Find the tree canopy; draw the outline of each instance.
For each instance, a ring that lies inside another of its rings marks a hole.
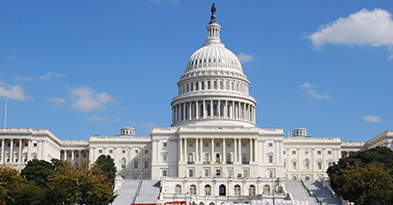
[[[0,202],[8,204],[72,204],[78,203],[81,204],[109,204],[113,201],[115,197],[112,184],[107,181],[108,177],[103,171],[100,166],[95,166],[89,167],[87,163],[79,164],[73,164],[63,161],[53,159],[51,163],[41,160],[33,160],[28,162],[26,166],[19,175],[18,170],[4,165],[0,167]]]
[[[115,164],[113,158],[112,159],[110,155],[100,155],[94,164],[94,166],[100,167],[103,172],[103,173],[107,175],[107,182],[111,183],[112,187],[114,185],[114,181],[116,176],[116,169]]]
[[[371,149],[353,153],[348,157],[340,159],[338,163],[329,168],[327,172],[331,180],[331,185],[337,194],[341,196],[345,199],[356,203],[357,204],[393,204],[393,151],[386,147],[378,147]]]

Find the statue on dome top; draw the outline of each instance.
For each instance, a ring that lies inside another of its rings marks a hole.
[[[212,16],[213,15],[215,15],[216,10],[215,3],[213,3],[211,7]]]

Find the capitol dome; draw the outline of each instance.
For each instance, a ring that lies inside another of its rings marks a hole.
[[[255,109],[256,103],[255,99],[249,95],[249,87],[250,83],[244,73],[240,62],[236,55],[224,46],[220,38],[220,31],[221,27],[216,20],[215,12],[212,12],[211,20],[207,26],[207,39],[203,46],[191,55],[186,65],[185,71],[178,82],[179,93],[172,101],[172,127],[185,126],[235,126],[256,127]]]

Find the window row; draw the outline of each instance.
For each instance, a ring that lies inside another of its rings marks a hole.
[[[234,91],[241,92],[248,95],[248,86],[247,84],[240,81],[226,80],[203,80],[201,81],[193,82],[182,84],[179,86],[179,95],[190,92],[202,90],[213,90],[211,89],[218,90],[228,90]]]
[[[213,190],[212,186],[210,184],[206,184],[208,185],[203,186],[203,194],[206,196],[212,196],[213,193],[212,189]],[[243,187],[239,184],[236,184],[233,186],[234,196],[246,195],[243,193],[242,195],[241,191],[241,187]],[[227,196],[227,186],[223,184],[221,184],[218,189],[219,191],[218,195],[221,196]],[[189,190],[184,190],[184,192],[188,193],[191,195],[197,195],[197,187],[195,184],[191,184],[193,185],[190,185]],[[252,184],[248,186],[248,195],[251,196],[256,195],[256,186]],[[182,186],[178,183],[175,187],[175,193],[179,194],[182,193]],[[265,194],[269,194],[270,192],[270,186],[266,184],[263,188],[263,193]]]
[[[195,60],[189,61],[187,64],[187,70],[190,70],[194,68],[201,67],[212,66],[231,67],[239,67],[240,65],[240,63],[236,60],[229,57],[216,57],[208,58],[204,57],[206,58]]]
[[[121,168],[123,168],[123,169],[127,167],[128,166],[127,164],[127,160],[124,158],[122,158],[121,161]],[[134,169],[138,169],[142,167],[139,166],[139,161],[134,161],[132,164],[132,168]],[[145,160],[143,165],[143,169],[149,169],[149,161]]]

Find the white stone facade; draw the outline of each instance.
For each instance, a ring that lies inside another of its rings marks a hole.
[[[216,22],[214,13],[207,27],[208,36],[205,44],[190,57],[184,73],[178,82],[178,96],[174,97],[171,103],[172,109],[172,123],[170,128],[153,128],[150,137],[135,137],[135,128],[122,128],[119,136],[93,136],[88,140],[61,140],[48,130],[44,129],[18,128],[0,128],[1,151],[0,156],[0,163],[23,168],[27,160],[36,159],[49,160],[55,158],[75,163],[88,161],[92,163],[102,154],[111,156],[114,160],[118,173],[118,178],[131,179],[147,178],[161,181],[162,192],[160,201],[188,200],[199,204],[220,203],[243,196],[261,195],[266,198],[286,198],[286,192],[284,186],[286,180],[315,180],[326,177],[326,169],[343,156],[348,156],[350,152],[381,146],[393,147],[393,131],[387,131],[367,142],[342,142],[340,138],[315,138],[309,137],[305,128],[294,129],[292,134],[285,138],[283,129],[258,128],[256,124],[256,100],[248,94],[250,84],[237,57],[221,43],[220,34],[221,26]]]

